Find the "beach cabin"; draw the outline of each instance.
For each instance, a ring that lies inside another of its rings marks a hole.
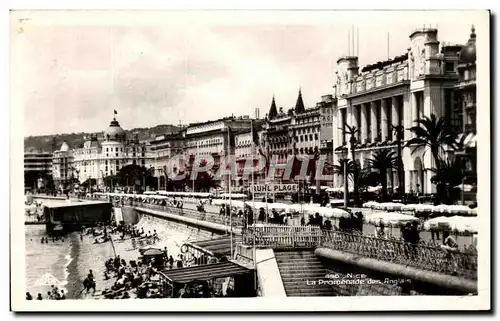
[[[48,233],[62,233],[78,230],[80,230],[81,226],[95,226],[99,223],[109,222],[111,220],[112,210],[112,204],[109,202],[104,202],[93,201],[89,202],[79,202],[58,204],[44,205],[44,208],[43,212],[46,219],[46,228]]]

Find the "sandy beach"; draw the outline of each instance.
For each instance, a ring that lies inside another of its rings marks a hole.
[[[113,247],[110,241],[102,244],[94,244],[95,237],[88,235],[84,235],[81,241],[79,233],[71,233],[70,238],[72,245],[72,260],[68,266],[69,275],[67,288],[68,292],[68,298],[73,299],[99,299],[102,291],[111,287],[117,279],[113,278],[107,280],[104,279],[105,261],[114,256]],[[211,238],[210,235],[196,230],[188,230],[184,228],[180,228],[164,220],[144,216],[136,226],[140,229],[143,228],[145,232],[156,230],[160,240],[153,244],[149,244],[144,240],[134,242],[136,247],[128,236],[122,241],[119,234],[111,234],[115,251],[117,255],[128,263],[132,260],[136,260],[140,255],[138,250],[143,247],[153,247],[162,249],[167,246],[169,254],[176,258],[180,253],[180,247],[186,242]],[[92,269],[96,282],[96,295],[86,295],[83,290],[83,281],[89,272]]]

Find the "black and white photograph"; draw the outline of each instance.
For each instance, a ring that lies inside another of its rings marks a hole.
[[[271,311],[490,310],[490,13],[486,11],[166,11],[14,11],[10,11],[11,209],[11,310],[16,311]]]

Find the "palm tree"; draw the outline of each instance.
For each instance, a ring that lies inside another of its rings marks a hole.
[[[351,155],[353,163],[355,163],[355,148],[357,141],[356,137],[359,133],[359,129],[354,126],[351,126],[346,124],[344,129],[343,129],[345,134],[350,136],[349,141],[351,151]],[[354,166],[353,169],[353,183],[354,187],[353,192],[354,200],[355,204],[359,206],[360,201],[358,189],[359,181],[359,170],[358,166]]]
[[[462,183],[463,178],[464,174],[463,169],[463,162],[458,158],[451,160],[453,161],[440,159],[439,161],[440,163],[439,170],[435,169],[431,170],[436,174],[431,178],[431,182],[438,186],[442,186],[441,190],[444,194],[442,195],[446,204],[453,204],[458,195],[456,187]]]
[[[440,161],[440,155],[445,145],[452,146],[455,144],[456,135],[453,131],[451,126],[447,120],[443,118],[438,118],[435,114],[431,114],[430,117],[426,116],[415,120],[416,126],[414,126],[409,129],[415,136],[406,143],[405,147],[409,147],[413,148],[412,153],[421,148],[429,148],[436,166],[435,170],[439,172],[442,163]],[[441,185],[437,184],[437,193],[438,197],[435,198],[435,203],[439,205],[440,201],[439,196],[442,195],[442,191],[440,191]]]
[[[348,181],[349,177],[354,175],[356,165],[353,161],[348,159],[349,158],[345,158],[341,159],[338,159],[338,164],[333,166],[333,168],[334,172],[339,173],[343,173],[340,175],[342,175],[344,183],[344,207],[347,209],[349,198],[349,194]]]
[[[382,149],[384,150],[379,150],[375,152],[371,159],[368,160],[370,167],[377,170],[380,175],[380,180],[382,188],[382,201],[385,201],[387,198],[387,173],[393,168],[397,166],[397,160],[396,153],[387,149]]]
[[[345,158],[341,159],[338,159],[338,164],[334,165],[333,166],[333,171],[336,173],[341,174],[343,178],[346,172],[345,170],[347,170],[347,174],[348,178],[352,179],[354,174],[356,165],[352,160]]]
[[[371,167],[367,167],[362,169],[359,171],[359,178],[358,190],[361,192],[365,192],[369,186],[376,186],[380,184],[380,175],[378,172],[372,171]]]

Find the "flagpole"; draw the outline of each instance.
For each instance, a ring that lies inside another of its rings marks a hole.
[[[251,182],[252,186],[252,192],[253,208],[255,211],[255,200],[254,183],[255,185],[254,178],[254,158],[252,158],[252,170],[251,172],[252,178]],[[252,157],[254,157],[256,153],[256,149],[255,142],[253,142],[253,146]],[[254,135],[253,128],[253,121],[251,121],[251,132],[252,142],[253,140]],[[252,210],[252,213],[253,217],[252,222],[256,221],[255,220],[255,217]]]
[[[232,220],[232,205],[231,184],[231,172],[229,175],[229,181],[228,185],[229,189],[229,218],[230,238],[230,256],[232,260],[233,258],[233,241]],[[228,155],[227,159],[229,160],[231,147],[230,130],[228,126]],[[232,170],[232,168],[229,169]]]

